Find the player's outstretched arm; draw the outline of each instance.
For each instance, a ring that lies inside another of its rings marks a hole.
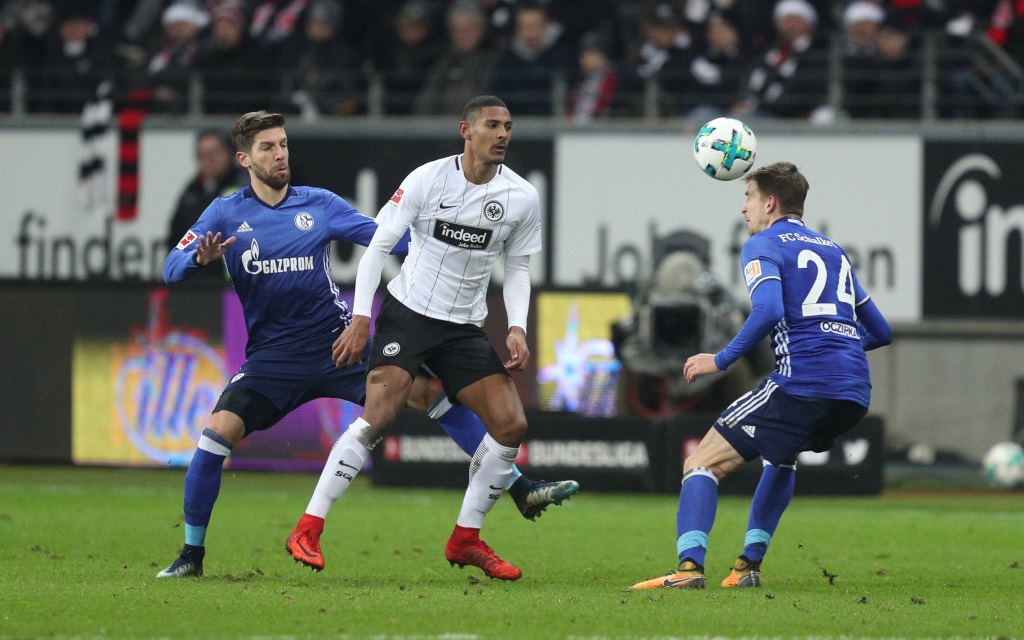
[[[218,232],[207,231],[205,235],[200,234],[193,238],[189,239],[189,234],[185,236],[175,249],[172,249],[165,260],[163,271],[164,280],[168,283],[176,282],[186,279],[195,273],[198,267],[203,267],[221,258],[229,247],[236,241],[236,237],[232,236],[222,241],[222,234]],[[193,230],[188,233],[193,234]]]
[[[326,192],[327,196],[327,205],[330,233],[332,240],[346,241],[366,246],[372,241],[378,226],[374,220],[362,214],[355,209],[345,200],[333,193]],[[398,255],[404,255],[408,253],[409,233],[407,230],[393,247],[390,253]]]

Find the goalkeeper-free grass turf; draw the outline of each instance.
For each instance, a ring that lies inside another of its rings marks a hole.
[[[173,560],[182,542],[182,470],[154,470],[0,466],[0,637],[153,638],[419,638],[920,637],[1024,637],[1024,493],[901,494],[872,498],[794,498],[771,545],[760,589],[728,590],[717,587],[742,547],[749,498],[722,497],[708,555],[708,590],[626,592],[628,585],[675,569],[675,497],[581,492],[564,506],[550,508],[536,523],[522,519],[507,496],[491,511],[482,534],[486,541],[525,572],[516,583],[492,581],[475,568],[450,568],[442,551],[458,512],[462,491],[379,488],[360,478],[330,515],[323,540],[327,569],[317,575],[292,561],[282,548],[316,481],[316,475],[226,472],[208,538],[204,578],[156,581],[154,574]]]

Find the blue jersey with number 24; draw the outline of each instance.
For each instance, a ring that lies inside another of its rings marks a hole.
[[[846,252],[826,236],[806,228],[799,218],[789,217],[750,237],[743,246],[742,261],[744,278],[751,296],[757,287],[772,279],[782,281],[784,316],[771,330],[770,335],[777,365],[769,377],[790,395],[851,400],[868,407],[870,399],[870,380],[868,363],[858,330],[857,307],[870,299],[860,285]]]

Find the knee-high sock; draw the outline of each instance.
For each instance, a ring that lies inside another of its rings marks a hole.
[[[752,501],[742,555],[755,562],[762,561],[779,522],[793,495],[795,480],[796,464],[775,466],[765,462],[763,466],[763,471]]]
[[[488,433],[483,439],[476,451],[470,465],[469,482],[457,522],[458,527],[481,529],[485,516],[500,497],[519,451],[519,447],[508,447],[500,445]]]
[[[718,479],[708,468],[696,467],[687,472],[683,478],[677,515],[677,551],[680,562],[688,558],[702,567],[704,566],[708,537],[716,516]]]
[[[305,513],[321,518],[325,518],[336,500],[342,496],[363,466],[367,457],[379,438],[375,435],[367,422],[360,417],[356,419],[338,439],[332,448]]]
[[[428,410],[428,415],[438,421],[456,444],[470,456],[474,455],[487,432],[483,423],[473,412],[461,405],[452,405],[445,395],[441,395]],[[512,471],[504,488],[509,487],[523,474],[513,465]]]
[[[219,494],[223,465],[232,448],[230,443],[210,428],[203,430],[194,455],[185,476],[184,491],[185,544],[193,546],[203,546],[207,529],[215,502]]]

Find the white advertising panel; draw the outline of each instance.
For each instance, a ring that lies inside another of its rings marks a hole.
[[[168,226],[177,198],[194,171],[194,134],[190,131],[142,132],[139,153],[140,174],[136,219],[127,222],[114,219],[117,205],[117,135],[110,135],[99,145],[106,169],[98,181],[79,182],[79,162],[83,152],[80,132],[74,129],[12,129],[0,131],[0,146],[10,160],[0,212],[0,220],[7,231],[0,243],[0,278],[57,279],[158,279],[167,250]]]
[[[649,134],[568,134],[559,137],[556,144],[555,228],[549,241],[554,257],[554,284],[565,286],[594,285],[617,287],[647,279],[651,274],[656,241],[678,231],[692,231],[710,242],[711,272],[739,296],[747,298],[739,268],[739,253],[747,231],[741,212],[746,182],[719,182],[701,173],[694,162],[691,136],[681,133],[677,136]],[[758,138],[757,166],[784,160],[794,162],[811,183],[805,207],[805,221],[810,227],[824,232],[849,252],[860,280],[890,321],[915,321],[921,318],[921,251],[920,230],[922,175],[922,142],[915,136],[787,136],[766,134]]]

